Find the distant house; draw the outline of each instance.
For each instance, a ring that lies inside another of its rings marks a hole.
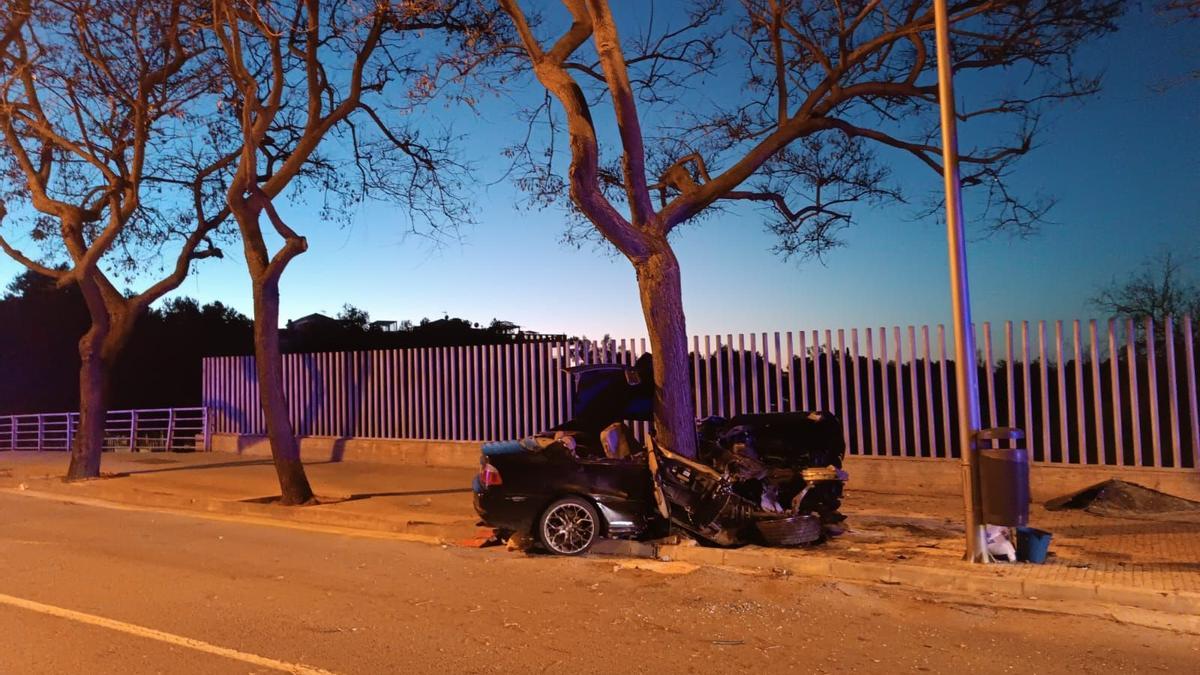
[[[289,320],[286,325],[286,329],[290,331],[307,331],[316,328],[333,327],[341,325],[338,320],[320,313],[313,313],[294,320]]]
[[[378,320],[370,322],[369,329],[373,331],[388,332],[395,332],[399,331],[399,322],[392,320]]]

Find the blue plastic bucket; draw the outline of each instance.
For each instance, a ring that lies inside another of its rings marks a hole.
[[[1050,532],[1030,527],[1017,527],[1017,543],[1016,547],[1018,560],[1038,564],[1044,563],[1047,557],[1052,536]]]

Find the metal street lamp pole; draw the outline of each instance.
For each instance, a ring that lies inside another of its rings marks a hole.
[[[935,30],[943,160],[943,172],[947,214],[946,218],[957,381],[958,434],[961,450],[963,490],[965,509],[966,551],[963,558],[971,562],[988,562],[985,532],[981,517],[975,434],[981,427],[974,338],[972,324],[960,187],[955,111],[952,81],[952,64],[946,0],[934,0]]]

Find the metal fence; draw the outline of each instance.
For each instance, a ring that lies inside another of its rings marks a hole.
[[[1195,355],[1196,343],[1190,316],[1156,327],[1152,321],[982,323],[976,330],[983,424],[1024,427],[1034,460],[1047,463],[1192,468],[1200,467]],[[600,362],[632,363],[647,348],[645,339],[596,342],[563,342],[286,355],[284,359],[285,385],[297,434],[315,436],[477,440],[515,438],[551,427],[571,416],[567,366]],[[691,378],[698,415],[822,409],[839,414],[852,455],[940,458],[958,457],[953,360],[948,358],[946,332],[941,325],[697,336],[692,339]],[[204,405],[211,410],[215,432],[261,434],[264,430],[253,357],[219,357],[204,360]]]
[[[209,447],[208,414],[206,408],[200,407],[121,410],[109,411],[106,417],[104,451],[187,451],[202,450]],[[79,412],[0,416],[0,451],[60,451],[70,449],[74,437],[78,432]]]

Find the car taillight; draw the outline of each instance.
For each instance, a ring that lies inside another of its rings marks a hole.
[[[501,485],[502,481],[500,473],[497,468],[486,462],[481,465],[479,473],[479,482],[484,487],[488,487]]]

